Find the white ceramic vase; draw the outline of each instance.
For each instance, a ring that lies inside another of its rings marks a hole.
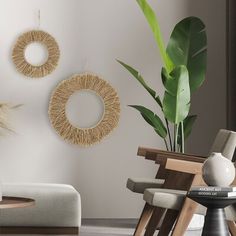
[[[216,186],[225,187],[230,185],[233,181],[235,177],[235,168],[233,163],[228,159],[224,157],[221,153],[213,152],[207,159],[204,163],[203,165],[202,172],[203,178],[206,184],[210,186]]]

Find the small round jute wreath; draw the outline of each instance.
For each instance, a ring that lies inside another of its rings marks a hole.
[[[40,78],[45,76],[49,74],[55,69],[58,64],[60,53],[59,47],[56,41],[51,35],[46,32],[39,30],[33,30],[25,33],[20,36],[17,41],[13,49],[12,56],[13,61],[18,71],[28,77],[35,78]],[[41,43],[45,45],[48,51],[48,56],[47,60],[44,64],[40,65],[33,65],[28,62],[25,57],[25,53],[26,47],[30,44],[35,42]]]
[[[64,80],[56,87],[52,94],[49,105],[49,114],[50,122],[57,132],[60,135],[66,140],[74,144],[77,144],[83,146],[88,146],[92,145],[101,141],[103,137],[107,136],[118,124],[120,113],[120,105],[119,98],[116,91],[114,89],[109,83],[95,75],[89,74],[79,74],[71,77],[70,79]],[[104,104],[104,111],[102,119],[93,127],[85,128],[81,128],[73,126],[69,121],[66,115],[66,105],[69,98],[73,93],[80,90],[91,90],[101,98]]]

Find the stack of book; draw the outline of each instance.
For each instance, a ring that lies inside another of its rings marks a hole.
[[[236,187],[223,187],[205,186],[195,186],[191,188],[188,194],[192,196],[204,196],[221,197],[235,197],[236,195]]]

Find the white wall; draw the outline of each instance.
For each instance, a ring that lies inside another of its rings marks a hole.
[[[151,107],[155,106],[152,100],[145,92],[118,64],[114,59],[119,58],[134,66],[140,70],[148,82],[162,94],[162,87],[160,77],[161,62],[157,52],[154,40],[145,20],[135,1],[117,0],[8,0],[0,0],[0,100],[9,101],[16,104],[21,103],[25,105],[11,114],[16,134],[1,137],[0,144],[0,172],[1,180],[5,182],[52,182],[73,184],[82,195],[83,217],[87,218],[126,217],[138,217],[143,204],[142,197],[129,192],[125,187],[126,181],[129,176],[154,176],[156,172],[156,165],[135,155],[139,145],[165,148],[162,142],[136,112],[126,106],[129,104],[142,104]],[[111,83],[120,95],[122,113],[119,126],[111,135],[98,145],[88,148],[83,148],[69,144],[61,139],[50,126],[47,113],[50,94],[55,86],[62,80],[75,73],[90,71],[98,74]],[[190,14],[201,16],[209,28],[210,35],[209,39],[210,59],[214,59],[215,63],[210,65],[208,76],[208,86],[211,92],[202,89],[202,93],[207,101],[198,106],[198,95],[193,102],[202,118],[201,126],[196,131],[193,141],[204,134],[208,143],[218,127],[225,125],[224,111],[225,91],[221,92],[225,87],[224,76],[224,27],[220,28],[224,21],[224,2],[219,0],[209,1],[208,9],[204,0],[198,1],[199,6],[190,7],[197,1],[191,0],[149,0],[157,12],[161,23],[165,39],[167,39],[171,29],[177,21]],[[49,32],[57,39],[61,52],[61,56],[59,65],[55,72],[45,78],[36,80],[28,79],[16,72],[10,58],[12,47],[17,37],[22,33],[37,26],[37,10],[41,9],[41,29]],[[205,151],[203,142],[200,146],[195,142],[190,148],[199,151]],[[204,121],[215,117],[214,121],[208,123]],[[206,132],[206,128],[212,130],[209,136]],[[206,109],[211,109],[211,113],[206,114]],[[214,5],[214,10],[210,7],[210,3]],[[218,26],[217,30],[212,28]]]
[[[201,89],[194,94],[193,98],[192,107],[193,113],[198,114],[198,120],[194,128],[192,137],[189,139],[188,144],[189,150],[195,153],[207,155],[210,147],[216,134],[220,128],[226,128],[226,101],[226,85],[227,81],[226,70],[226,1],[216,0],[208,0],[206,1],[202,0],[200,1],[191,1],[188,7],[189,14],[194,14],[202,18],[206,24],[208,35],[208,60],[207,77],[205,82]]]

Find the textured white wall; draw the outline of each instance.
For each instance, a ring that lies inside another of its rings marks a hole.
[[[156,172],[156,165],[135,156],[139,145],[164,148],[162,142],[136,112],[127,107],[127,104],[142,104],[154,108],[155,104],[145,92],[118,64],[114,59],[119,58],[134,66],[140,70],[148,82],[162,94],[162,87],[160,77],[161,62],[159,58],[154,40],[145,20],[135,1],[119,0],[20,0],[0,0],[0,100],[25,104],[22,108],[12,113],[12,121],[17,133],[0,138],[0,179],[5,182],[52,182],[73,184],[82,195],[83,217],[87,218],[126,217],[137,217],[143,205],[142,197],[129,192],[125,187],[126,181],[129,176],[154,176]],[[61,139],[50,126],[47,113],[50,95],[54,87],[62,80],[75,73],[90,71],[98,74],[111,83],[119,94],[121,102],[121,117],[119,127],[107,138],[101,143],[89,148],[82,148],[69,144]],[[194,140],[203,135],[209,141],[217,128],[225,125],[225,94],[224,90],[225,86],[224,41],[224,2],[219,0],[207,1],[181,0],[149,0],[158,13],[165,39],[167,39],[171,29],[177,21],[191,14],[202,17],[210,29],[210,62],[208,90],[202,89],[202,93],[208,102],[202,101],[202,96],[196,96],[194,103],[202,118],[201,127],[195,131]],[[16,72],[11,60],[11,49],[17,37],[25,31],[37,27],[37,10],[41,9],[41,29],[49,32],[57,39],[61,52],[61,56],[59,65],[55,72],[45,78],[36,80],[28,79]],[[205,145],[191,142],[191,148],[201,151],[205,151]],[[205,120],[214,118],[214,122],[205,123]],[[211,135],[206,134],[206,129],[211,129]],[[212,111],[206,115],[206,109]],[[200,107],[197,99],[201,99]]]

